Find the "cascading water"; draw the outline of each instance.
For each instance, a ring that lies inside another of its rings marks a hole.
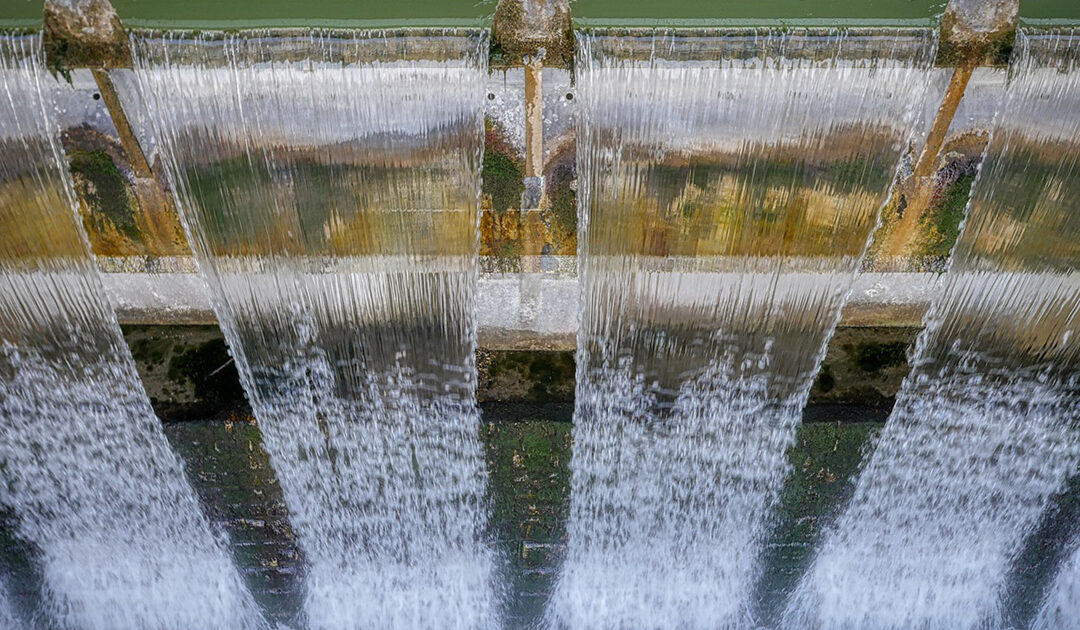
[[[913,356],[913,367],[874,453],[860,477],[850,505],[825,540],[813,566],[794,595],[788,614],[793,628],[981,628],[1002,626],[1001,596],[1011,563],[1053,494],[1080,465],[1080,388],[1076,367],[1080,361],[1080,125],[1080,40],[1075,32],[1019,32],[1007,98],[999,114],[943,291],[930,310]]]
[[[1080,627],[1080,544],[1076,544],[1075,550],[1061,568],[1039,613],[1032,625],[1033,630],[1075,630]]]
[[[308,566],[305,611],[309,628],[476,628],[496,625],[495,557],[483,541],[485,476],[475,405],[475,291],[477,275],[477,218],[487,40],[479,35],[382,36],[352,35],[266,36],[135,41],[137,91],[127,73],[116,74],[130,104],[145,99],[175,188],[185,226],[211,290],[214,305],[259,422]]]
[[[709,37],[670,35],[581,36],[577,60],[582,297],[568,551],[548,613],[553,626],[569,628],[711,628],[748,625],[767,514],[787,473],[784,459],[822,355],[889,187],[913,120],[922,105],[935,48],[932,34],[920,31],[890,33],[801,31],[793,33],[737,32]]]
[[[23,627],[18,621],[4,585],[0,585],[0,629],[7,630],[19,630]]]
[[[75,213],[72,186],[58,147],[59,135],[52,122],[50,90],[61,88],[42,68],[40,38],[32,36],[0,37],[0,335],[0,500],[14,512],[16,535],[34,545],[45,582],[43,613],[56,627],[84,630],[143,630],[240,629],[261,627],[260,616],[220,540],[213,533],[177,457],[170,450],[138,377]]]

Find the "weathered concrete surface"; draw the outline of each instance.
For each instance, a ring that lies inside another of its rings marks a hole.
[[[576,274],[541,273],[483,274],[479,281],[477,310],[480,347],[503,350],[569,350],[574,348],[578,325],[578,284]],[[198,274],[171,271],[159,273],[117,272],[102,274],[107,292],[123,324],[212,324],[216,322],[203,281]],[[842,325],[852,327],[918,327],[941,280],[941,275],[930,273],[869,273],[858,276],[843,314]]]
[[[188,258],[169,261],[162,273],[119,271],[102,274],[147,390],[159,413],[166,417],[206,417],[232,414],[246,407],[236,372],[214,317],[206,289],[199,274],[181,271],[193,264]],[[478,401],[572,402],[575,385],[574,351],[577,331],[578,288],[576,275],[553,273],[486,274],[481,277],[478,295]],[[843,322],[832,340],[810,399],[814,402],[853,403],[883,407],[890,404],[908,370],[906,353],[920,329],[922,316],[940,285],[940,275],[919,273],[888,273],[860,275],[845,309]],[[106,268],[123,269],[119,262],[106,263]]]
[[[1018,18],[1019,0],[950,0],[941,21],[941,36],[938,54],[938,65],[956,66],[965,65],[1006,65],[1012,50]]]
[[[108,0],[46,0],[44,4],[44,44],[48,66],[52,71],[67,76],[72,68],[107,68],[130,67],[132,62],[126,34],[118,16]]]
[[[811,400],[816,403],[857,404],[886,409],[891,407],[892,401],[910,370],[907,356],[921,328],[915,327],[845,327],[837,329],[830,343],[819,373],[811,392]]]
[[[495,11],[492,32],[492,66],[504,66],[521,65],[527,57],[541,57],[545,65],[568,67],[572,62],[574,46],[569,0],[500,0]]]
[[[519,67],[496,70],[489,79],[485,113],[487,118],[483,168],[483,190],[481,206],[481,253],[485,271],[523,271],[524,257],[544,255],[574,256],[577,245],[576,157],[573,119],[575,104],[570,72],[564,69],[531,65],[527,69]]]
[[[944,280],[943,274],[924,272],[875,272],[861,274],[856,278],[849,298],[842,312],[841,326],[854,327],[921,327],[923,316]]]

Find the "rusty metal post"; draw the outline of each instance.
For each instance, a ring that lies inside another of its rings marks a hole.
[[[525,102],[526,111],[525,148],[525,177],[538,177],[543,175],[543,111],[542,76],[543,68],[541,59],[534,57],[525,64]]]
[[[1018,11],[1018,0],[950,0],[942,19],[938,60],[939,65],[954,66],[950,83],[939,107],[921,153],[911,173],[906,180],[899,182],[897,191],[906,203],[904,213],[884,238],[879,252],[888,257],[895,257],[910,249],[918,233],[918,226],[922,217],[931,206],[934,184],[932,177],[949,130],[975,68],[982,65],[991,66],[1006,63],[1015,33]]]
[[[525,61],[525,109],[526,115],[525,126],[525,152],[524,191],[521,204],[521,211],[540,208],[543,200],[544,186],[543,121],[543,101],[542,80],[543,64],[541,55],[537,55]]]
[[[935,165],[948,130],[954,118],[975,66],[969,62],[955,68],[947,90],[926,140],[925,146],[913,172],[914,177],[920,179],[930,175]]]
[[[502,56],[501,63],[510,66],[523,66],[525,74],[525,150],[524,189],[521,202],[521,210],[537,210],[544,204],[543,88],[542,75],[544,66],[557,67],[569,67],[573,52],[573,38],[570,17],[569,0],[500,0],[496,8],[493,26],[493,39]]]

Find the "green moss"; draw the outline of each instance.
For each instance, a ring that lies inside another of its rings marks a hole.
[[[944,67],[953,67],[972,62],[977,65],[1007,66],[1015,43],[1015,27],[982,36],[981,41],[955,43],[954,30],[956,26],[956,17],[947,11],[941,20],[939,42],[935,64]]]
[[[229,536],[234,560],[238,566],[244,567],[243,576],[253,594],[273,620],[285,622],[300,607],[303,559],[295,543],[283,497],[268,455],[262,446],[259,428],[248,419],[235,418],[226,422],[200,422],[166,423],[164,429],[171,446],[184,461],[189,480],[216,525]]]
[[[94,227],[101,231],[107,229],[110,225],[122,234],[133,240],[140,239],[140,232],[126,182],[121,172],[108,153],[100,150],[74,151],[69,153],[69,166],[81,196],[89,208],[89,219]]]
[[[572,169],[563,169],[553,173],[548,193],[551,213],[555,220],[569,234],[577,234],[577,203],[576,194],[572,186],[575,176]]]
[[[961,175],[942,191],[938,201],[920,220],[922,231],[918,253],[923,256],[948,257],[957,240],[968,202],[972,185],[975,179],[975,173]]]
[[[168,339],[141,338],[131,342],[129,346],[133,357],[137,364],[142,365],[151,370],[161,364],[172,345],[172,341]]]
[[[556,546],[566,540],[565,527],[570,489],[571,423],[542,420],[538,421],[493,421],[486,424],[484,439],[488,462],[491,514],[490,527],[512,569],[509,608],[513,626],[529,627],[542,616],[546,594],[551,592],[557,572]]]
[[[851,494],[854,479],[874,434],[883,425],[876,423],[813,422],[800,425],[794,445],[786,453],[790,471],[782,491],[775,516],[773,541],[765,555],[765,570],[761,586],[762,596],[760,613],[765,621],[774,620],[783,608],[786,597],[808,565],[821,537]]]
[[[68,84],[72,84],[71,71],[72,63],[69,59],[69,45],[68,40],[64,38],[55,37],[53,38],[47,38],[44,44],[46,62],[46,66],[49,71],[54,77],[58,76],[65,80]]]
[[[544,66],[570,68],[574,55],[574,36],[568,8],[556,6],[552,14],[547,17],[551,26],[542,39],[538,40],[532,28],[526,24],[526,17],[523,3],[519,0],[498,2],[495,9],[492,27],[492,52],[491,67],[505,67],[522,65],[524,58],[536,55],[540,49],[544,49]]]
[[[492,204],[492,209],[497,212],[503,212],[509,209],[519,207],[524,188],[523,172],[515,160],[505,154],[486,147],[484,155],[482,176],[483,180],[483,194],[490,197]]]

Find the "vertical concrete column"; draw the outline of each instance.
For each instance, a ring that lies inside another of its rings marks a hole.
[[[569,0],[500,0],[496,8],[493,27],[493,40],[508,65],[522,65],[525,73],[525,154],[524,191],[521,202],[521,211],[540,209],[544,202],[543,92],[542,77],[544,64],[554,67],[569,67],[573,52],[573,38],[571,25]]]

